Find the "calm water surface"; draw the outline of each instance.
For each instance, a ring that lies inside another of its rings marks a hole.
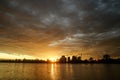
[[[35,64],[19,63],[0,63],[0,80],[120,80],[120,64]]]

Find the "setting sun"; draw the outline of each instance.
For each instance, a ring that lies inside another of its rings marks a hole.
[[[57,58],[50,58],[48,59],[52,62],[56,62],[57,60]]]

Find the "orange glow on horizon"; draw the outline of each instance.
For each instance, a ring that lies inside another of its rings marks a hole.
[[[25,59],[23,58],[28,59],[38,59],[47,61],[48,60],[51,62],[57,62],[60,58],[62,55],[51,54],[43,56],[38,56],[26,55],[22,54],[24,55],[19,55],[16,53],[17,54],[12,54],[4,53],[0,52],[0,59]],[[92,56],[88,55],[82,55],[81,58],[83,60],[88,59]],[[74,54],[73,55],[65,56],[66,58],[70,57],[72,60],[72,57]],[[94,55],[93,58],[95,58]],[[97,57],[96,59],[98,59]],[[77,55],[76,54],[76,56],[77,56]],[[79,56],[79,55],[78,54],[78,56]]]
[[[57,60],[57,58],[53,57],[48,59],[52,62],[56,62]]]
[[[27,55],[20,55],[10,54],[4,53],[0,53],[0,59],[22,59],[26,58],[27,59],[35,59],[35,57]]]

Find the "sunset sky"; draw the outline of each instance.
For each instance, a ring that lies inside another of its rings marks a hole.
[[[56,57],[56,58],[62,55],[70,56],[73,55],[81,55],[85,58],[92,56],[96,58],[98,58],[107,53],[114,57],[120,57],[120,0],[0,0],[0,58],[19,58],[23,57],[30,58],[36,57],[34,58],[48,59],[46,58]]]

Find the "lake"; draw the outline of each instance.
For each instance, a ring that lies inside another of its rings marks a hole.
[[[120,76],[120,64],[36,64],[32,63],[34,64],[26,63],[0,63],[0,80],[119,80]]]

